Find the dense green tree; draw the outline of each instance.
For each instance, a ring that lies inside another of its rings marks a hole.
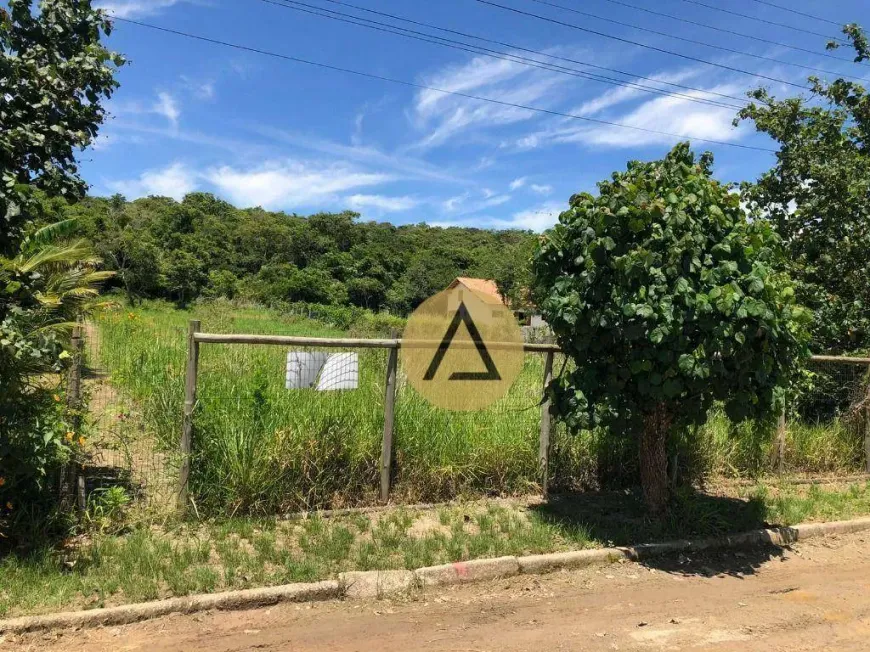
[[[163,197],[150,197],[127,202],[121,197],[87,199],[72,206],[50,204],[50,213],[77,217],[81,235],[92,241],[107,266],[118,274],[115,284],[123,288],[130,298],[157,297],[186,302],[200,296],[231,296],[267,302],[306,302],[339,305],[348,304],[375,310],[385,308],[404,315],[460,275],[499,279],[518,300],[526,294],[530,256],[536,237],[525,231],[493,231],[465,228],[435,228],[424,225],[394,226],[390,224],[358,221],[356,213],[320,213],[309,217],[257,209],[238,209],[206,193],[192,193],[179,202]]]
[[[346,284],[348,298],[349,302],[354,305],[376,311],[380,309],[385,303],[386,299],[386,288],[381,280],[376,278],[368,277],[351,278]]]
[[[639,437],[640,478],[647,503],[652,511],[662,510],[667,499],[666,440],[673,429],[702,423],[714,401],[723,401],[731,419],[773,414],[799,358],[808,353],[802,326],[809,318],[808,312],[795,304],[792,283],[780,269],[782,261],[779,239],[767,221],[746,219],[738,197],[711,177],[712,157],[705,153],[698,161],[684,142],[673,149],[663,161],[629,163],[627,169],[598,184],[600,195],[576,194],[556,225],[542,240],[534,262],[536,296],[545,318],[554,330],[559,344],[575,364],[573,370],[557,378],[550,388],[555,410],[573,430],[596,422]]]
[[[44,382],[33,381],[42,373],[60,370],[65,355],[64,342],[70,323],[95,293],[95,286],[109,274],[95,270],[98,260],[88,246],[69,237],[72,221],[44,225],[66,202],[55,202],[54,196],[72,200],[82,196],[85,186],[78,173],[74,152],[91,145],[105,116],[103,104],[117,86],[114,76],[124,58],[105,49],[99,40],[112,27],[103,14],[93,9],[89,0],[42,0],[36,8],[30,0],[8,0],[6,8],[0,7],[0,476],[0,546],[11,541],[6,530],[22,513],[32,517],[40,511],[36,504],[46,497],[48,471],[69,453],[62,438],[64,416]]]
[[[74,198],[84,193],[85,185],[78,173],[74,150],[90,145],[106,115],[101,101],[109,98],[116,87],[115,73],[125,60],[101,45],[100,38],[111,31],[111,25],[103,14],[94,10],[88,0],[42,0],[36,12],[31,0],[9,0],[7,9],[0,7],[0,169],[0,254],[14,254],[33,211],[32,189],[41,188],[53,194]]]
[[[768,217],[784,240],[789,252],[790,270],[798,281],[798,298],[815,312],[812,347],[817,352],[844,352],[870,346],[870,228],[870,96],[861,84],[842,78],[828,83],[811,76],[811,96],[779,100],[764,88],[750,92],[753,102],[740,111],[738,120],[751,120],[758,130],[771,136],[780,146],[775,166],[755,183],[744,185],[744,195],[747,202]],[[866,36],[857,25],[848,25],[843,29],[856,51],[855,61],[860,63],[870,59]]]
[[[207,271],[201,261],[194,255],[182,249],[176,249],[167,253],[162,260],[160,275],[162,284],[171,298],[181,305],[185,305],[200,294],[208,279]]]

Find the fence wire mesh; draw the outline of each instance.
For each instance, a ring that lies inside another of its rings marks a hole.
[[[865,440],[868,434],[870,411],[870,389],[867,364],[824,359],[814,359],[807,364],[802,382],[790,398],[786,414],[782,465],[785,470],[800,470],[809,467],[819,470],[832,471],[845,469],[858,470],[866,467]]]
[[[85,323],[83,330],[83,351],[81,373],[81,387],[84,410],[81,435],[83,439],[85,494],[90,497],[105,487],[123,486],[139,504],[156,507],[170,505],[177,487],[178,460],[177,447],[177,432],[173,432],[174,441],[160,438],[159,420],[155,420],[153,406],[120,385],[117,381],[124,372],[120,357],[131,353],[112,346],[111,342],[103,341],[97,324]]]
[[[369,349],[265,346],[242,344],[204,344],[200,346],[199,370],[191,465],[191,497],[206,511],[287,511],[363,504],[376,500],[384,413],[386,351]]]
[[[364,505],[378,502],[384,420],[388,350],[350,347],[201,343],[190,471],[190,499],[201,514],[268,513]],[[148,326],[127,315],[110,315],[111,329],[87,324],[82,385],[88,408],[86,414],[87,490],[120,483],[143,503],[173,507],[177,490],[187,334],[181,324],[155,334],[142,346]],[[539,490],[542,391],[546,353],[526,352],[522,372],[505,397],[483,410],[457,412],[436,408],[413,390],[404,373],[400,348],[394,417],[391,497],[397,502],[439,501],[462,495],[517,494]],[[783,470],[811,472],[865,468],[864,436],[867,431],[868,366],[834,361],[813,361],[804,384],[789,401],[784,446],[777,444],[775,425],[736,426],[717,413],[696,437],[702,461],[680,454],[678,466],[688,477],[691,465],[706,473],[735,475]],[[570,434],[561,422],[553,421],[549,482],[552,490],[584,490],[623,485],[637,476],[636,440],[622,433],[610,433],[600,429]],[[570,363],[558,352],[553,359],[553,376],[570,370]]]

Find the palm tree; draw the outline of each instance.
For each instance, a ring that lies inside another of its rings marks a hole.
[[[78,317],[95,308],[100,285],[113,276],[114,272],[97,270],[101,261],[85,241],[69,238],[75,227],[75,219],[68,219],[42,227],[23,240],[16,257],[10,258],[0,257],[0,322],[10,319],[9,327],[15,331],[20,344],[40,348],[50,340],[61,338],[68,334]],[[54,363],[45,356],[18,356],[17,376],[48,371]],[[2,344],[9,346],[13,343],[7,334]],[[1,286],[6,280],[5,293]]]

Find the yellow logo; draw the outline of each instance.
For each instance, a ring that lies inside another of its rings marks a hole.
[[[498,297],[476,292],[466,287],[458,286],[439,293],[424,302],[409,318],[402,339],[402,353],[403,369],[408,381],[419,393],[436,406],[452,410],[474,410],[484,408],[505,395],[522,369],[524,361],[522,333],[513,315]]]

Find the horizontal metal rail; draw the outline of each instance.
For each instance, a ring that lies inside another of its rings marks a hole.
[[[303,346],[329,348],[370,348],[374,349],[409,348],[415,345],[430,346],[437,345],[437,342],[416,342],[399,338],[381,339],[357,338],[326,338],[295,336],[236,334],[195,333],[194,340],[200,343],[270,345],[289,346]],[[814,362],[827,362],[870,365],[870,357],[860,357],[813,355],[810,359]],[[523,343],[522,348],[525,352],[548,353],[562,353],[558,345],[543,343]],[[486,346],[491,349],[516,348],[520,344],[507,342],[487,342]],[[455,345],[472,347],[473,343],[466,341],[459,341]]]

